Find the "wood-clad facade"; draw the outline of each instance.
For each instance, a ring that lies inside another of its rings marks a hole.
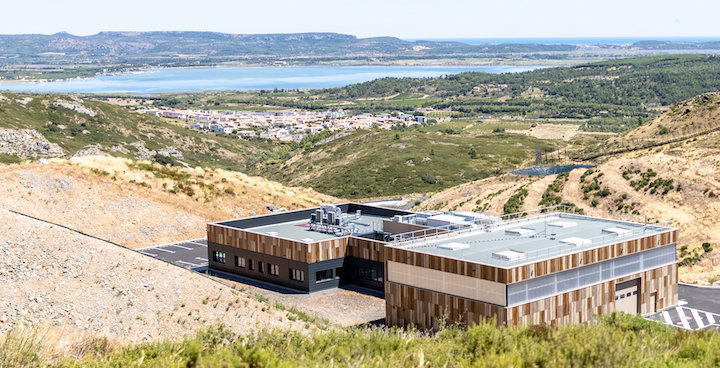
[[[615,309],[615,286],[626,281],[637,280],[639,288],[638,297],[638,313],[645,314],[677,304],[677,265],[673,263],[652,269],[544,298],[513,306],[491,298],[489,294],[470,298],[461,296],[462,291],[445,286],[440,282],[414,275],[401,276],[389,271],[385,284],[387,323],[401,326],[414,325],[420,328],[436,329],[440,322],[473,324],[484,318],[495,318],[498,324],[517,325],[560,325],[589,322],[595,316],[609,313]],[[678,231],[674,229],[645,237],[603,246],[598,248],[515,267],[502,268],[405,249],[386,247],[386,258],[388,263],[395,262],[426,269],[441,271],[445,273],[484,280],[492,285],[499,284],[509,285],[531,279],[597,263],[676,243]],[[446,277],[455,282],[462,282],[460,277]],[[467,280],[468,286],[477,282]],[[434,274],[434,279],[443,278]],[[443,294],[442,287],[448,291]]]

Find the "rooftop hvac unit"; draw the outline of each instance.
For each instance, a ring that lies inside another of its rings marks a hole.
[[[438,249],[442,249],[454,251],[465,249],[469,248],[469,244],[465,243],[452,242],[450,243],[442,244],[437,246]]]
[[[568,238],[562,239],[560,241],[561,244],[566,244],[576,246],[587,246],[592,245],[592,241],[590,239],[586,239],[578,237],[572,237]]]
[[[564,221],[558,221],[554,222],[548,223],[548,226],[555,227],[564,228],[568,228],[577,226],[577,224],[576,222]]]
[[[525,258],[525,253],[520,251],[509,249],[511,250],[507,250],[499,252],[492,253],[492,257],[495,258],[501,259],[507,261],[511,261],[523,259]]]
[[[526,236],[535,234],[536,230],[532,228],[529,228],[521,227],[519,228],[512,229],[508,229],[504,232],[508,235],[522,236]]]
[[[622,237],[628,235],[632,233],[632,230],[626,228],[620,227],[610,227],[612,228],[607,228],[602,230],[602,233],[606,233],[616,235],[620,237]]]
[[[323,210],[319,209],[315,211],[316,220],[318,223],[322,223],[323,221]]]
[[[327,215],[327,222],[332,225],[336,224],[336,213],[334,212],[328,212]]]

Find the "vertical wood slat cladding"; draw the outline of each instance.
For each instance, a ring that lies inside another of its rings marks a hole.
[[[345,255],[348,238],[345,237],[321,241],[309,244],[280,238],[273,236],[248,232],[240,229],[234,229],[212,224],[208,224],[207,229],[208,241],[215,243],[293,260],[308,263],[312,263],[346,256]]]
[[[497,323],[514,326],[523,325],[564,325],[591,322],[595,315],[610,314],[615,308],[615,285],[622,282],[639,279],[639,313],[645,314],[677,304],[677,264],[672,264],[592,286],[561,294],[517,306],[507,308],[477,301],[457,297],[391,282],[385,282],[385,290],[387,322],[391,325],[402,326],[414,325],[422,329],[437,329],[441,320],[446,319],[447,323],[459,322],[465,324],[474,324],[485,318],[497,318]],[[652,293],[656,293],[656,306],[650,306]]]
[[[465,324],[471,324],[486,318],[496,318],[498,323],[503,323],[506,319],[506,309],[502,307],[427,290],[419,289],[399,284],[385,282],[386,306],[386,322],[395,326],[405,326],[414,325],[421,329],[438,329],[442,320],[446,320],[450,324],[457,322]]]
[[[677,265],[673,264],[635,274],[614,280],[535,301],[526,304],[508,308],[507,315],[507,323],[511,325],[536,325],[540,324],[565,325],[590,322],[596,314],[601,315],[608,314],[615,309],[615,284],[640,278],[639,289],[639,314],[645,314],[677,304],[677,280]],[[656,306],[652,306],[650,296],[653,292],[657,293]]]
[[[385,263],[385,242],[351,236],[348,239],[346,252],[346,256],[350,256]]]
[[[648,236],[644,238],[613,244],[598,248],[564,256],[518,267],[512,268],[509,271],[507,283],[513,283],[522,281],[536,277],[550,274],[607,260],[613,258],[631,254],[670,244],[677,242],[677,230],[672,230],[662,233]]]

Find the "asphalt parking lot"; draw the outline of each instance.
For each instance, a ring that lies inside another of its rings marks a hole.
[[[690,330],[707,329],[711,328],[720,330],[720,288],[702,287],[684,284],[680,284],[678,292],[679,300],[678,306],[668,308],[646,317],[646,318],[679,328]]]
[[[207,240],[203,238],[196,239],[138,249],[137,251],[148,256],[156,258],[186,268],[196,271],[203,271],[207,269],[208,263]]]

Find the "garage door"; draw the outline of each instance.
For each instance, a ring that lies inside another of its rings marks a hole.
[[[616,284],[615,299],[615,310],[631,314],[638,314],[638,307],[639,291],[638,289],[639,279],[635,279],[627,282]]]

